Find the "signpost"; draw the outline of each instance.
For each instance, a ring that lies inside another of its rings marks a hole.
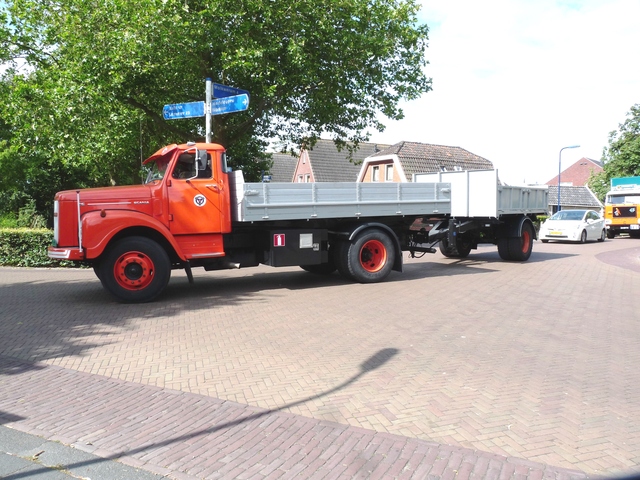
[[[249,95],[248,91],[244,90],[234,87],[227,86],[215,83],[213,83],[213,98],[221,98],[238,95],[244,94]]]
[[[187,118],[193,118],[205,116],[205,102],[201,101],[199,102],[186,103],[165,105],[163,109],[163,116],[165,120],[169,120]]]
[[[218,98],[211,101],[211,115],[217,115],[236,112],[245,110],[248,108],[249,98],[247,94],[241,94],[222,98]]]
[[[168,104],[163,107],[163,119],[168,120],[181,119],[188,118],[205,117],[206,142],[211,144],[211,116],[232,113],[246,110],[249,105],[249,92],[238,88],[212,83],[210,78],[206,78],[206,84],[205,101],[174,104]]]

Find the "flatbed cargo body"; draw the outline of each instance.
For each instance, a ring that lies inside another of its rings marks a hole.
[[[232,184],[233,222],[257,222],[283,220],[297,220],[399,216],[445,215],[451,212],[451,192],[448,184],[382,183],[378,184],[370,183],[244,183],[239,177],[241,172],[234,172],[235,180]]]

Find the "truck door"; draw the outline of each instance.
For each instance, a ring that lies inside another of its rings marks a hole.
[[[198,150],[194,147],[179,154],[171,173],[168,187],[169,209],[170,218],[169,227],[173,235],[187,235],[221,233],[222,219],[226,217],[225,213],[221,211],[221,191],[222,187],[213,176],[212,161],[211,154],[204,150]]]

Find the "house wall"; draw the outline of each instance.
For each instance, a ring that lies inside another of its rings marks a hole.
[[[583,186],[587,185],[589,179],[592,174],[596,174],[602,172],[603,168],[591,160],[586,158],[582,158],[561,172],[561,186]],[[558,176],[556,176],[545,184],[549,185],[557,185],[558,181]]]
[[[302,150],[293,177],[292,182],[297,183],[306,183],[315,182],[315,181],[311,167],[309,156],[307,150]]]
[[[368,164],[361,181],[364,182],[374,182],[373,177],[374,167],[378,167],[378,171],[379,177],[378,182],[383,182],[387,181],[394,182],[402,182],[401,176],[399,174],[398,169],[396,165],[394,165],[393,160],[384,160],[377,162],[372,162]],[[391,165],[393,169],[393,180],[387,180],[386,175],[386,165]]]

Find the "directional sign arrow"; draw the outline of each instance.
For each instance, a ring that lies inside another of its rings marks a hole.
[[[199,101],[201,102],[196,102],[176,104],[171,104],[163,106],[163,118],[166,120],[201,117],[205,115],[205,102]]]
[[[211,115],[218,115],[247,110],[249,103],[249,98],[248,94],[241,94],[239,95],[229,96],[227,97],[215,99],[211,101]]]
[[[213,98],[221,98],[238,95],[245,94],[249,95],[248,91],[237,88],[215,83],[213,83]]]

